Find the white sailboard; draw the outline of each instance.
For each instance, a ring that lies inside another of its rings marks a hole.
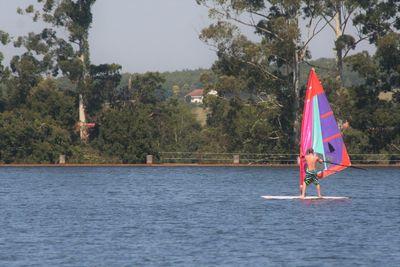
[[[306,200],[343,200],[350,199],[349,197],[335,196],[325,196],[321,197],[315,196],[307,196],[303,199]],[[270,200],[286,200],[301,199],[301,197],[299,196],[261,196],[262,198]]]

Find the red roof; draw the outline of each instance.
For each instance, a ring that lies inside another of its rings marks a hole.
[[[194,89],[194,90],[190,92],[185,96],[203,96],[204,89]]]

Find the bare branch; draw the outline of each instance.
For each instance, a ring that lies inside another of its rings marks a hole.
[[[308,47],[309,44],[313,38],[317,35],[328,25],[330,25],[329,22],[326,22],[322,27],[317,30],[318,26],[318,24],[324,19],[319,19],[319,20],[315,25],[313,28],[313,30],[311,36],[310,35],[310,30],[308,33],[307,40],[304,44],[300,49],[301,50],[303,50]],[[312,23],[310,19],[310,24]],[[331,21],[333,19],[332,17]]]
[[[332,19],[329,19],[324,15],[323,14],[321,15],[323,18],[328,24],[331,28],[331,29],[335,31],[335,29],[334,25],[331,24],[331,22],[336,14],[336,13],[330,18]]]
[[[283,81],[282,79],[276,76],[270,72],[266,71],[264,67],[263,69],[261,66],[250,61],[239,60],[242,61],[244,63],[245,63],[258,69],[263,72],[264,77],[268,78],[272,78],[271,77],[277,80],[279,80]]]
[[[342,28],[342,32],[344,32],[345,31],[348,24],[349,20],[355,11],[355,9],[351,11],[350,11],[348,15],[344,17],[344,22],[341,24],[343,25]]]
[[[358,40],[353,44],[356,45],[361,42],[369,38],[369,36],[364,36],[366,37],[363,37]],[[352,49],[351,48],[347,48],[345,52],[343,58],[345,58]]]
[[[253,27],[261,31],[262,32],[269,34],[273,36],[277,39],[281,41],[283,41],[283,39],[279,38],[276,34],[264,28],[257,26],[252,16],[249,16],[252,18],[251,19],[252,23],[246,22],[240,19],[239,19],[235,16],[231,16],[229,10],[222,10],[222,11],[215,8],[213,8],[214,11],[220,15],[224,16],[227,20],[231,20],[236,22],[242,25],[250,27]],[[256,12],[249,12],[250,15],[254,14],[261,17],[266,18],[266,16],[260,13]],[[212,8],[210,6],[206,5],[204,5],[208,8]]]

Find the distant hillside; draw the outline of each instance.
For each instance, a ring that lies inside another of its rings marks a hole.
[[[336,73],[335,67],[336,63],[335,59],[327,58],[321,58],[316,60],[310,61],[309,64],[303,63],[300,70],[301,71],[300,76],[300,84],[302,85],[307,83],[309,73],[312,67],[315,68],[318,75],[320,79],[331,78],[335,78],[336,76],[335,71]],[[349,87],[356,85],[362,84],[362,80],[357,73],[353,72],[348,66],[344,66],[344,86]]]
[[[180,90],[179,96],[180,95],[182,96],[185,95],[194,88],[198,87],[203,85],[200,83],[200,78],[203,73],[210,72],[210,70],[208,69],[197,69],[195,70],[186,70],[170,72],[166,72],[162,73],[166,80],[163,86],[165,88],[171,90],[171,88],[175,85],[179,86]]]
[[[168,91],[168,94],[172,94],[172,87],[177,84],[180,88],[180,96],[184,95],[199,84],[201,75],[206,72],[210,72],[210,69],[198,69],[196,70],[187,70],[171,72],[166,72],[162,73],[166,79],[166,81],[163,85],[164,89]],[[335,59],[325,58],[321,58],[316,60],[311,61],[307,64],[305,63],[301,65],[300,70],[301,70],[300,77],[300,84],[304,86],[307,82],[310,69],[313,67],[315,68],[318,74],[321,79],[330,78],[336,78],[335,69]],[[356,73],[351,71],[349,67],[345,65],[344,72],[344,84],[348,87],[361,84],[362,81]]]
[[[186,70],[160,73],[166,78],[163,86],[164,96],[168,97],[172,95],[173,86],[179,86],[179,95],[183,96],[196,87],[201,86],[200,80],[201,74],[212,72],[208,69],[200,69],[190,70]],[[321,58],[316,60],[311,61],[307,64],[305,63],[301,65],[300,72],[300,85],[306,85],[310,69],[314,67],[321,79],[331,78],[335,78],[335,59],[325,58]],[[345,86],[349,86],[358,85],[362,83],[362,79],[360,79],[356,73],[351,71],[349,67],[345,66],[344,80]],[[72,82],[62,77],[58,79],[58,84],[62,90],[70,90],[74,91],[77,86],[70,83]],[[127,87],[131,73],[123,73],[119,87]]]
[[[201,86],[200,82],[200,78],[202,74],[206,72],[211,72],[207,69],[196,69],[194,70],[187,70],[168,72],[163,72],[161,73],[165,79],[163,86],[164,91],[166,96],[170,96],[173,94],[172,90],[173,86],[179,86],[179,95],[183,96],[196,87]],[[121,78],[120,87],[128,86],[128,84],[130,73],[124,73]]]

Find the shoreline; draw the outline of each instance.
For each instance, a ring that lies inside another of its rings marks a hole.
[[[145,164],[147,163],[139,164],[110,164],[106,163],[98,164],[49,164],[45,163],[43,164],[0,164],[0,168],[3,167],[298,167],[297,164],[240,164],[198,164],[194,163],[192,164],[170,163],[161,163]],[[351,166],[358,167],[395,167],[400,168],[400,164],[354,164]]]

